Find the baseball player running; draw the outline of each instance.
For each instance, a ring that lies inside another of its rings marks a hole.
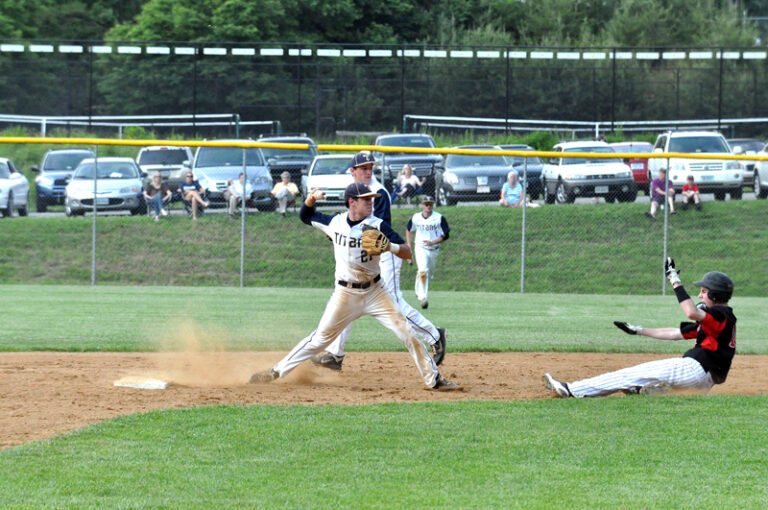
[[[383,284],[397,304],[413,330],[418,335],[431,346],[433,359],[438,365],[442,363],[445,355],[446,344],[445,329],[436,327],[420,313],[408,304],[404,298],[400,289],[400,272],[402,264],[402,259],[389,253],[383,253],[380,259],[380,267]],[[374,202],[374,208],[373,215],[391,226],[391,201],[388,192],[377,180],[373,179],[373,170],[374,160],[368,151],[364,151],[355,155],[350,163],[354,181],[368,185],[372,190],[380,196]],[[349,335],[349,327],[344,329],[336,340],[325,351],[312,358],[313,363],[334,370],[341,370],[344,357],[345,345]]]
[[[682,322],[679,328],[645,328],[622,322],[613,322],[617,327],[631,335],[641,335],[662,340],[696,339],[696,344],[680,358],[653,361],[590,378],[569,383],[560,382],[546,372],[543,377],[545,387],[561,397],[583,397],[602,396],[617,392],[648,394],[686,388],[707,391],[714,385],[725,382],[735,352],[736,320],[732,309],[728,304],[734,288],[732,280],[724,273],[713,271],[706,273],[701,280],[694,283],[701,288],[697,297],[703,301],[697,307],[683,287],[673,260],[669,257],[665,264],[665,273],[674,288],[678,300],[686,316],[696,322]]]
[[[373,205],[371,200],[379,195],[363,184],[353,183],[346,188],[344,197],[349,212],[335,215],[328,215],[316,212],[315,201],[324,198],[324,193],[316,189],[310,193],[300,211],[302,221],[319,229],[333,241],[336,266],[335,273],[337,284],[321,318],[317,329],[295,346],[292,351],[272,368],[255,374],[250,379],[250,383],[267,383],[284,376],[301,363],[322,351],[345,328],[354,320],[364,315],[371,315],[398,336],[410,353],[425,384],[434,390],[452,390],[458,388],[457,384],[441,376],[435,363],[425,348],[414,335],[394,300],[380,282],[379,257],[381,253],[391,253],[400,258],[412,258],[411,249],[389,224],[372,215]]]
[[[417,265],[417,274],[415,282],[415,293],[420,302],[423,309],[428,308],[428,294],[429,282],[433,277],[441,243],[448,239],[450,229],[446,220],[441,214],[433,210],[434,200],[430,197],[426,196],[421,200],[422,212],[414,214],[407,224],[406,233],[406,242],[411,245],[412,232],[415,232],[414,255]]]

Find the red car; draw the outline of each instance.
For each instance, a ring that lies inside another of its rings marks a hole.
[[[632,171],[634,179],[637,185],[638,190],[642,190],[649,196],[649,185],[650,187],[648,168],[648,158],[625,158],[624,162],[629,166]],[[629,141],[624,142],[614,143],[610,144],[616,153],[651,153],[653,150],[653,146],[650,142]]]

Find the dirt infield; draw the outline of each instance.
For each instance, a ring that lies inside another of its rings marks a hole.
[[[565,380],[587,376],[670,355],[567,353],[484,353],[448,354],[441,373],[462,384],[462,391],[441,393],[425,390],[407,353],[349,353],[342,372],[333,372],[305,363],[287,377],[271,384],[251,385],[246,383],[252,373],[269,367],[284,354],[262,352],[84,353],[34,352],[30,353],[0,353],[0,448],[52,437],[113,417],[152,410],[222,404],[369,404],[387,402],[465,400],[513,400],[551,397],[541,383],[541,372],[548,371]],[[737,356],[726,384],[714,387],[712,394],[768,394],[768,356]],[[144,390],[115,387],[113,382],[125,376],[146,376],[172,382],[167,390]]]

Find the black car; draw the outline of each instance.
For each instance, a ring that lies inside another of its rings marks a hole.
[[[280,136],[282,137],[270,137],[260,138],[258,142],[268,142],[294,144],[309,144],[309,149],[288,149],[262,148],[261,150],[266,160],[268,166],[274,183],[281,182],[281,173],[288,171],[291,175],[291,181],[298,186],[302,181],[302,175],[306,175],[309,167],[317,154],[317,150],[315,142],[310,138],[302,136],[296,137]]]
[[[511,171],[507,161],[503,155],[447,154],[445,162],[445,169],[443,175],[444,181],[438,193],[439,200],[446,205],[454,205],[461,200],[469,201],[498,200],[503,186],[507,179],[507,174]],[[499,151],[499,147],[471,145],[456,147],[458,149],[465,149],[495,151]]]
[[[543,164],[539,157],[533,156],[525,158],[521,156],[511,156],[504,156],[508,163],[517,172],[521,185],[523,182],[524,172],[527,177],[527,191],[531,199],[536,200],[542,193],[541,176],[543,168]],[[497,147],[504,150],[521,151],[533,151],[533,148],[524,144],[506,144],[497,146]]]
[[[425,181],[422,187],[424,194],[435,196],[442,185],[442,175],[443,157],[439,154],[373,151],[373,155],[376,163],[374,167],[374,176],[391,192],[394,188],[394,182],[405,164],[409,164],[413,169],[416,176]],[[413,133],[411,134],[392,134],[382,135],[376,138],[374,145],[385,147],[437,148],[434,138],[427,134]]]

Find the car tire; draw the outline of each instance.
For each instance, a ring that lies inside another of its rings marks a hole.
[[[610,192],[609,194],[604,196],[605,202],[608,203],[614,203],[620,201],[619,194],[614,192]]]
[[[26,202],[24,206],[18,208],[18,214],[20,217],[24,217],[28,216],[29,204],[29,193],[27,193]]]
[[[68,217],[72,217],[76,215],[77,214],[73,211],[68,203],[65,203],[65,216]]]
[[[618,201],[621,202],[633,202],[635,201],[637,197],[638,192],[636,189],[625,193],[620,193],[618,196]]]
[[[442,202],[443,204],[448,206],[452,206],[456,205],[457,201],[451,198],[450,192],[445,189],[445,187],[441,187],[438,192],[438,196],[439,196],[438,200]]]
[[[555,202],[555,195],[552,193],[550,193],[546,181],[542,181],[543,196],[546,204],[554,204]]]
[[[562,181],[559,181],[556,188],[555,197],[556,201],[561,204],[565,204],[574,203],[575,197],[572,192],[568,191]]]
[[[729,193],[731,200],[742,200],[743,190],[740,186],[739,188],[731,190]]]
[[[12,217],[14,208],[13,193],[9,191],[8,199],[7,202],[7,206],[6,208],[1,210],[3,216],[6,217]]]
[[[47,212],[47,202],[42,198],[38,195],[36,195],[36,210],[38,213],[42,213]]]
[[[768,198],[768,187],[764,188],[762,180],[759,174],[756,169],[754,176],[754,190],[757,198],[764,199]]]
[[[714,192],[714,196],[715,200],[722,201],[726,200],[726,192],[722,190],[719,190]]]

